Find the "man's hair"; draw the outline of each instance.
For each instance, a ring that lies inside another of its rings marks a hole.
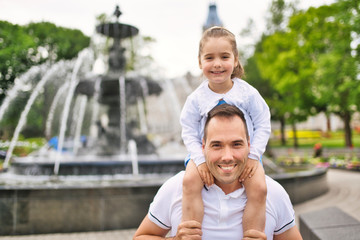
[[[208,113],[204,128],[204,140],[206,140],[207,135],[207,131],[208,125],[211,119],[215,117],[220,117],[228,119],[230,119],[237,116],[241,119],[244,125],[246,136],[249,141],[249,135],[247,127],[245,118],[243,113],[240,109],[235,106],[231,105],[225,103],[225,104],[218,105],[216,106],[211,110]]]

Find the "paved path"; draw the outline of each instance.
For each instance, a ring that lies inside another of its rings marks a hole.
[[[327,176],[329,191],[325,194],[321,196],[311,200],[295,205],[294,207],[297,217],[301,214],[304,213],[321,209],[333,206],[337,207],[360,221],[360,172],[357,172],[342,170],[329,169]]]
[[[319,197],[294,206],[297,219],[300,214],[332,206],[337,206],[345,212],[351,215],[360,221],[360,173],[348,171],[330,169],[327,174],[328,179],[328,183],[330,190],[325,194]],[[56,234],[47,234],[23,236],[0,237],[0,240],[65,240],[111,240],[131,240],[136,229],[130,229],[128,230],[122,230],[98,232],[82,233]]]

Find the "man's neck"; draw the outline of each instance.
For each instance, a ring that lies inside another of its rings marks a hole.
[[[236,181],[232,183],[228,184],[226,183],[222,183],[216,180],[215,179],[215,183],[219,188],[223,189],[222,190],[226,195],[231,193],[241,188],[242,188],[242,184],[240,182]]]

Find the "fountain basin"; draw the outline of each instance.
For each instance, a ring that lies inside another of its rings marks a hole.
[[[71,158],[62,159],[58,175],[62,176],[103,175],[117,175],[115,174],[129,175],[133,174],[132,161],[126,160],[117,160],[122,157],[112,156],[93,156],[83,157],[77,156],[76,159],[69,157]],[[174,174],[184,169],[184,161],[182,160],[163,159],[149,156],[144,156],[138,155],[138,164],[139,174]],[[36,161],[30,161],[26,158],[20,158],[21,160],[16,159],[13,161],[9,172],[19,175],[36,176],[49,176],[54,175],[54,161],[44,159],[44,161],[37,156]]]
[[[170,176],[162,176],[154,176],[135,179],[104,179],[97,181],[94,179],[85,178],[82,182],[63,179],[43,182],[34,182],[33,177],[31,183],[27,182],[23,185],[12,185],[8,183],[4,186],[0,186],[0,235],[7,235],[77,232],[86,231],[97,231],[128,228],[136,227],[147,212],[148,207],[160,185]]]
[[[291,200],[292,204],[297,204],[319,196],[327,192],[328,191],[327,176],[327,168],[315,168],[309,170],[296,172],[286,173],[270,174],[269,176],[281,184],[287,192]]]
[[[16,175],[12,173],[0,173],[0,235],[11,235],[95,231],[136,228],[147,213],[149,205],[158,189],[173,173],[167,173],[146,173],[135,176],[130,174],[98,175],[91,176],[87,175],[73,176],[60,175],[56,176],[32,176]],[[315,169],[307,171],[292,173],[273,174],[270,176],[280,183],[289,194],[290,198],[294,204],[319,196],[327,191],[326,173],[328,169]],[[183,161],[172,161],[174,169],[183,166]],[[139,171],[143,171],[144,165],[140,164]],[[151,162],[147,167],[153,167]]]

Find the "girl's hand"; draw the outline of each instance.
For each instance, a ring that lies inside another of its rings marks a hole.
[[[171,239],[175,240],[201,240],[202,232],[200,223],[194,220],[189,220],[191,221],[186,221],[179,224],[176,235],[174,238]]]
[[[205,185],[210,186],[214,184],[214,178],[210,172],[206,163],[201,163],[197,168],[198,171],[201,178]]]
[[[244,238],[241,240],[266,240],[267,238],[266,234],[257,230],[251,229],[244,232]]]
[[[259,162],[259,161],[252,159],[249,158],[243,171],[240,177],[239,178],[239,182],[244,182],[248,176],[250,179],[254,174],[258,166]]]

